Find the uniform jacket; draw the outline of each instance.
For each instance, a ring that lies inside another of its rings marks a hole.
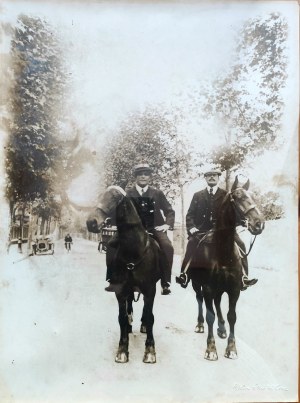
[[[209,194],[207,188],[195,193],[193,197],[188,211],[186,217],[186,225],[188,233],[192,227],[196,227],[200,230],[207,231],[213,227],[216,217],[216,213],[219,209],[223,200],[227,193],[224,189],[218,188],[215,194],[211,203]]]
[[[149,186],[146,192],[141,196],[138,192],[135,187],[129,188],[126,192],[128,197],[130,197],[134,204],[145,228],[149,231],[153,230],[157,226],[168,224],[173,229],[175,218],[175,212],[162,191],[153,187]]]

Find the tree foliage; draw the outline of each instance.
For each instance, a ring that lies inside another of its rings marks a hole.
[[[122,124],[119,131],[113,138],[109,139],[109,143],[105,147],[105,159],[103,168],[104,172],[106,186],[113,184],[122,186],[131,185],[134,179],[132,175],[132,170],[135,165],[142,162],[148,162],[153,169],[152,184],[156,187],[162,189],[168,196],[172,200],[179,195],[185,182],[190,180],[193,175],[193,157],[192,148],[188,149],[188,140],[184,141],[181,136],[178,135],[174,116],[152,108],[144,111],[132,114]]]
[[[286,71],[287,61],[286,57],[287,23],[281,15],[273,13],[265,18],[257,18],[249,20],[245,23],[238,35],[238,41],[236,49],[236,58],[230,71],[215,81],[203,91],[204,103],[203,111],[206,117],[218,119],[224,132],[223,143],[212,151],[210,157],[212,162],[218,164],[225,170],[233,170],[242,166],[249,156],[254,157],[261,154],[265,149],[276,149],[284,104],[281,93],[287,78]]]
[[[10,73],[12,77],[11,85],[9,110],[11,118],[8,124],[9,137],[6,149],[7,189],[6,193],[9,200],[32,201],[37,198],[45,199],[51,191],[52,184],[51,169],[56,158],[59,158],[60,150],[57,140],[58,122],[61,116],[66,80],[66,74],[62,64],[60,44],[58,40],[47,23],[39,18],[33,18],[21,14],[14,30],[11,45],[11,68]]]
[[[266,220],[271,220],[283,218],[285,214],[282,199],[281,201],[280,196],[277,192],[271,191],[264,193],[262,193],[258,190],[254,189],[252,193],[253,193],[256,204]]]

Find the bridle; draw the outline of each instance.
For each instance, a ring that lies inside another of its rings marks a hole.
[[[249,221],[247,217],[247,215],[251,210],[256,209],[257,209],[257,205],[254,203],[244,209],[243,207],[238,204],[233,196],[235,191],[239,189],[244,191],[243,187],[238,187],[240,188],[237,188],[233,191],[229,193],[230,201],[232,204],[236,213],[239,215],[242,226],[246,227],[247,230],[249,230]],[[237,244],[240,253],[244,256],[248,256],[250,253],[254,244],[257,235],[254,235],[254,239],[250,242],[250,246],[248,252],[244,252]]]
[[[240,187],[238,188],[237,188],[233,191],[229,193],[230,201],[232,204],[234,208],[236,213],[237,213],[241,220],[242,225],[248,229],[249,229],[249,221],[247,217],[247,214],[252,210],[257,208],[257,205],[253,203],[251,205],[244,209],[243,207],[238,204],[233,196],[235,191],[239,189],[241,190],[245,190],[244,189]]]

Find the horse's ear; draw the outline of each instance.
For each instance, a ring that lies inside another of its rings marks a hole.
[[[235,180],[232,186],[231,191],[234,191],[238,186],[238,175],[237,177],[236,175]]]
[[[247,182],[243,185],[243,187],[247,192],[248,190],[250,185],[250,181],[248,178]]]

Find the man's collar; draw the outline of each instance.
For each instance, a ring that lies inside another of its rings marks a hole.
[[[149,187],[149,185],[147,185],[143,188],[136,184],[136,186],[135,184],[136,189],[141,196],[142,194],[143,193],[147,192],[147,191]]]
[[[208,186],[206,187],[208,192],[209,193],[210,193],[210,189],[213,189],[213,195],[215,195],[218,189],[218,185],[216,185],[212,187]]]

